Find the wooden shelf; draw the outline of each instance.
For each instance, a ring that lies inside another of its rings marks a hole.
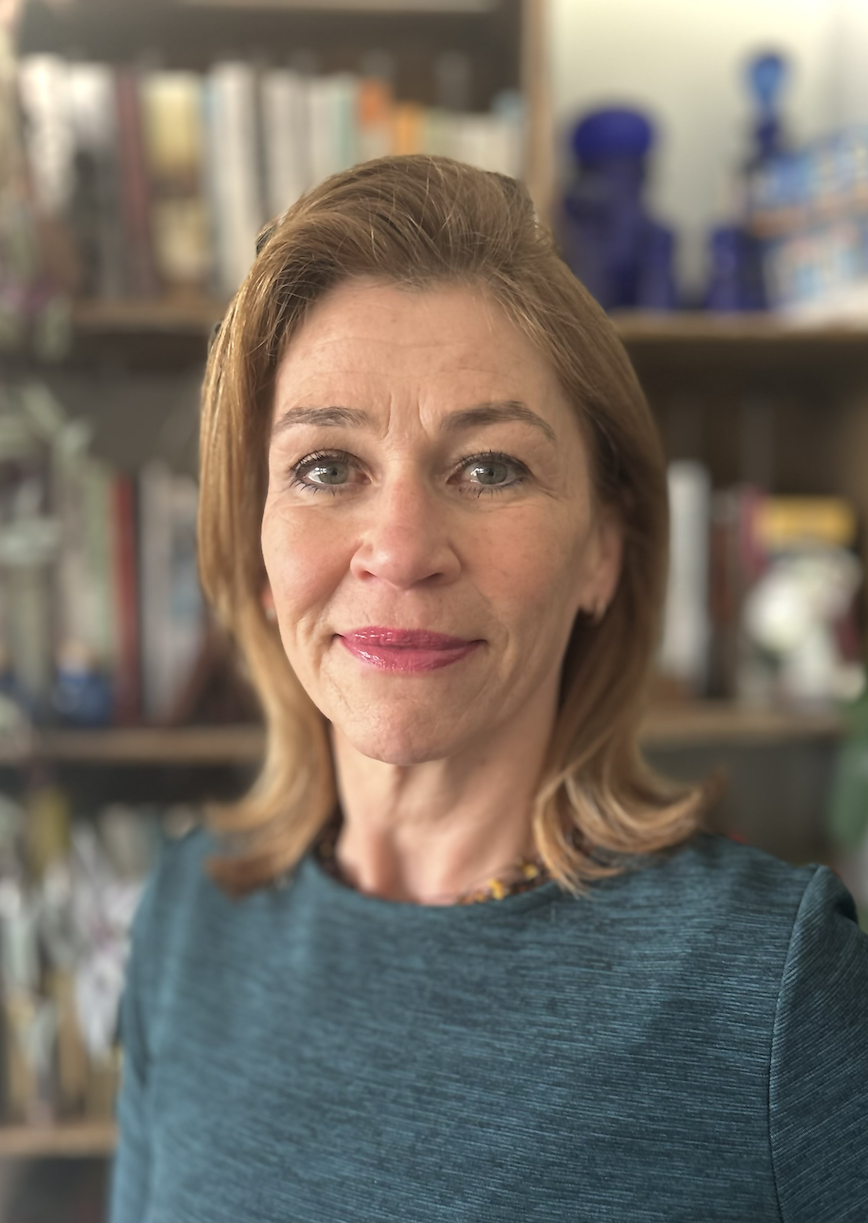
[[[38,759],[62,764],[188,766],[255,764],[262,759],[265,743],[264,731],[256,725],[230,725],[210,727],[140,728],[84,731],[66,730],[47,731],[35,736],[0,741],[0,764],[13,767]],[[725,702],[701,702],[658,706],[650,711],[642,727],[642,741],[649,746],[668,746],[728,743],[758,744],[785,741],[840,737],[845,729],[841,717],[834,713],[805,713],[749,708]]]
[[[809,343],[822,346],[863,345],[868,341],[868,325],[833,325],[801,324],[771,313],[724,314],[695,311],[670,312],[620,311],[612,314],[612,320],[625,342],[651,342],[664,345],[712,342],[724,347],[746,343],[765,345],[783,342]],[[174,299],[81,300],[73,305],[73,321],[77,330],[87,334],[133,331],[169,334],[181,331],[205,335],[225,311],[227,303],[216,299],[191,297]]]
[[[270,10],[279,9],[291,12],[307,12],[330,11],[365,15],[386,13],[391,14],[410,15],[423,13],[448,14],[487,13],[497,9],[499,0],[181,0],[180,4],[176,1],[176,7],[210,8],[234,10],[248,14],[252,10]]]
[[[173,765],[202,765],[255,763],[263,756],[264,734],[258,726],[245,725],[212,727],[140,728],[85,731],[57,730],[0,742],[0,763],[13,766],[33,759],[64,763],[132,765],[138,764]]]
[[[712,343],[723,348],[739,345],[765,346],[795,343],[831,348],[842,346],[864,346],[868,340],[868,325],[856,325],[803,323],[769,312],[723,314],[697,311],[670,312],[620,311],[612,314],[612,319],[625,343],[685,346]]]
[[[110,1156],[114,1151],[117,1137],[115,1123],[107,1121],[81,1121],[43,1127],[31,1126],[12,1126],[0,1125],[0,1158],[73,1158]]]
[[[689,389],[700,400],[708,401],[710,390],[729,399],[745,393],[767,393],[779,400],[783,391],[829,404],[833,389],[862,387],[868,375],[868,319],[862,325],[803,323],[770,313],[716,314],[705,312],[660,312],[622,311],[612,317],[638,375],[652,402],[664,393],[680,395]]]
[[[845,731],[842,717],[834,712],[810,713],[748,707],[726,702],[698,702],[690,704],[660,705],[649,712],[642,729],[642,742],[649,747],[732,744],[758,745],[799,740],[839,738]]]
[[[620,311],[610,316],[626,344],[638,343],[664,346],[712,343],[723,348],[746,344],[757,346],[795,343],[834,348],[840,346],[864,348],[868,339],[868,323],[859,326],[800,324],[770,313],[722,314],[696,311],[666,312]],[[225,313],[226,303],[215,299],[192,297],[188,299],[84,300],[73,303],[73,324],[77,335],[109,337],[125,333],[150,334],[162,336],[183,333],[207,337],[212,326]]]
[[[180,334],[206,338],[216,322],[222,318],[227,304],[216,299],[191,297],[175,299],[155,299],[81,300],[73,304],[72,321],[76,337],[106,337],[129,334],[160,337]]]

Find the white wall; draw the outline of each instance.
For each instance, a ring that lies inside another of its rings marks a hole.
[[[635,104],[647,109],[658,123],[659,141],[648,197],[659,218],[675,225],[679,235],[679,268],[682,282],[694,290],[702,282],[705,234],[710,225],[725,220],[734,202],[732,175],[749,147],[750,99],[743,81],[744,65],[752,52],[775,48],[791,58],[793,66],[785,101],[790,133],[798,141],[811,139],[841,122],[868,121],[868,0],[549,0],[549,41],[553,110],[561,138],[571,120],[590,108],[609,103]]]

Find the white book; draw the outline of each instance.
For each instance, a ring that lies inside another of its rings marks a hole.
[[[331,175],[351,167],[358,161],[358,134],[356,114],[357,96],[357,78],[350,73],[338,73],[311,78],[309,85],[309,96],[311,176],[313,184],[318,184]]]
[[[168,595],[168,629],[164,649],[164,663],[166,671],[166,688],[163,713],[169,713],[188,683],[204,644],[205,622],[204,603],[198,578],[197,537],[198,488],[195,479],[186,475],[174,475],[170,478],[169,495],[170,501],[168,518],[169,534],[167,591]]]
[[[455,113],[438,107],[430,107],[425,110],[422,140],[422,151],[427,154],[438,156],[455,157],[457,144],[456,135]]]
[[[706,681],[710,638],[709,591],[709,544],[711,489],[709,472],[703,464],[688,459],[669,463],[668,480],[670,511],[670,560],[663,635],[659,657],[659,668],[667,675],[681,682],[694,691],[701,691]]]
[[[502,167],[502,155],[500,147],[501,124],[497,117],[488,113],[466,113],[454,116],[454,136],[457,159],[484,170],[500,172]]]
[[[43,214],[53,217],[63,216],[70,202],[74,184],[74,165],[75,143],[68,102],[68,64],[58,55],[40,54],[23,57],[18,67],[19,97],[25,121],[26,153],[34,185],[37,205]]]
[[[115,522],[112,503],[112,475],[106,465],[86,452],[87,434],[77,423],[66,429],[63,444],[58,448],[56,497],[60,526],[60,549],[56,573],[58,597],[55,630],[55,649],[58,658],[76,658],[88,665],[113,674],[118,658],[118,617],[115,575]]]
[[[72,61],[68,64],[66,72],[66,103],[76,146],[101,155],[114,155],[117,137],[114,75],[110,65],[91,62]]]
[[[268,217],[273,220],[282,215],[313,184],[310,143],[311,133],[309,76],[291,69],[280,68],[266,71],[262,79],[262,117],[264,144],[265,194]]]
[[[491,108],[499,123],[498,150],[499,172],[516,179],[522,179],[526,172],[527,115],[525,99],[517,89],[502,90],[495,98]]]
[[[215,212],[217,247],[217,289],[224,295],[232,295],[246,276],[254,259],[257,235],[267,219],[263,199],[259,145],[258,93],[255,66],[245,62],[228,61],[214,65],[210,71],[207,84],[206,122],[210,188]]]
[[[196,532],[198,489],[192,477],[173,474],[162,460],[152,460],[142,471],[140,478],[140,507],[141,637],[143,708],[147,720],[158,721],[170,714],[198,659],[204,637],[204,606],[198,579]]]

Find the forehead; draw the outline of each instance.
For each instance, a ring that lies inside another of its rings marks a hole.
[[[357,385],[390,383],[396,390],[431,391],[435,397],[441,387],[459,395],[463,386],[469,391],[514,398],[530,394],[537,402],[563,399],[557,377],[547,358],[483,289],[451,284],[422,290],[364,280],[342,283],[318,302],[288,344],[277,372],[277,399],[326,391],[337,381]]]

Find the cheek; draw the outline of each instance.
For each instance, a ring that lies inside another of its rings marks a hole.
[[[267,503],[262,521],[261,542],[264,562],[280,619],[285,624],[302,620],[308,615],[314,615],[346,573],[349,562],[349,550],[336,532],[318,529],[317,516],[294,510],[289,511]]]
[[[577,511],[570,516],[559,514],[553,516],[538,513],[516,516],[497,525],[498,529],[479,541],[478,557],[485,576],[486,593],[499,604],[512,604],[529,618],[543,617],[548,621],[563,614],[572,619],[581,601],[587,534],[577,529],[575,518],[580,515]]]

